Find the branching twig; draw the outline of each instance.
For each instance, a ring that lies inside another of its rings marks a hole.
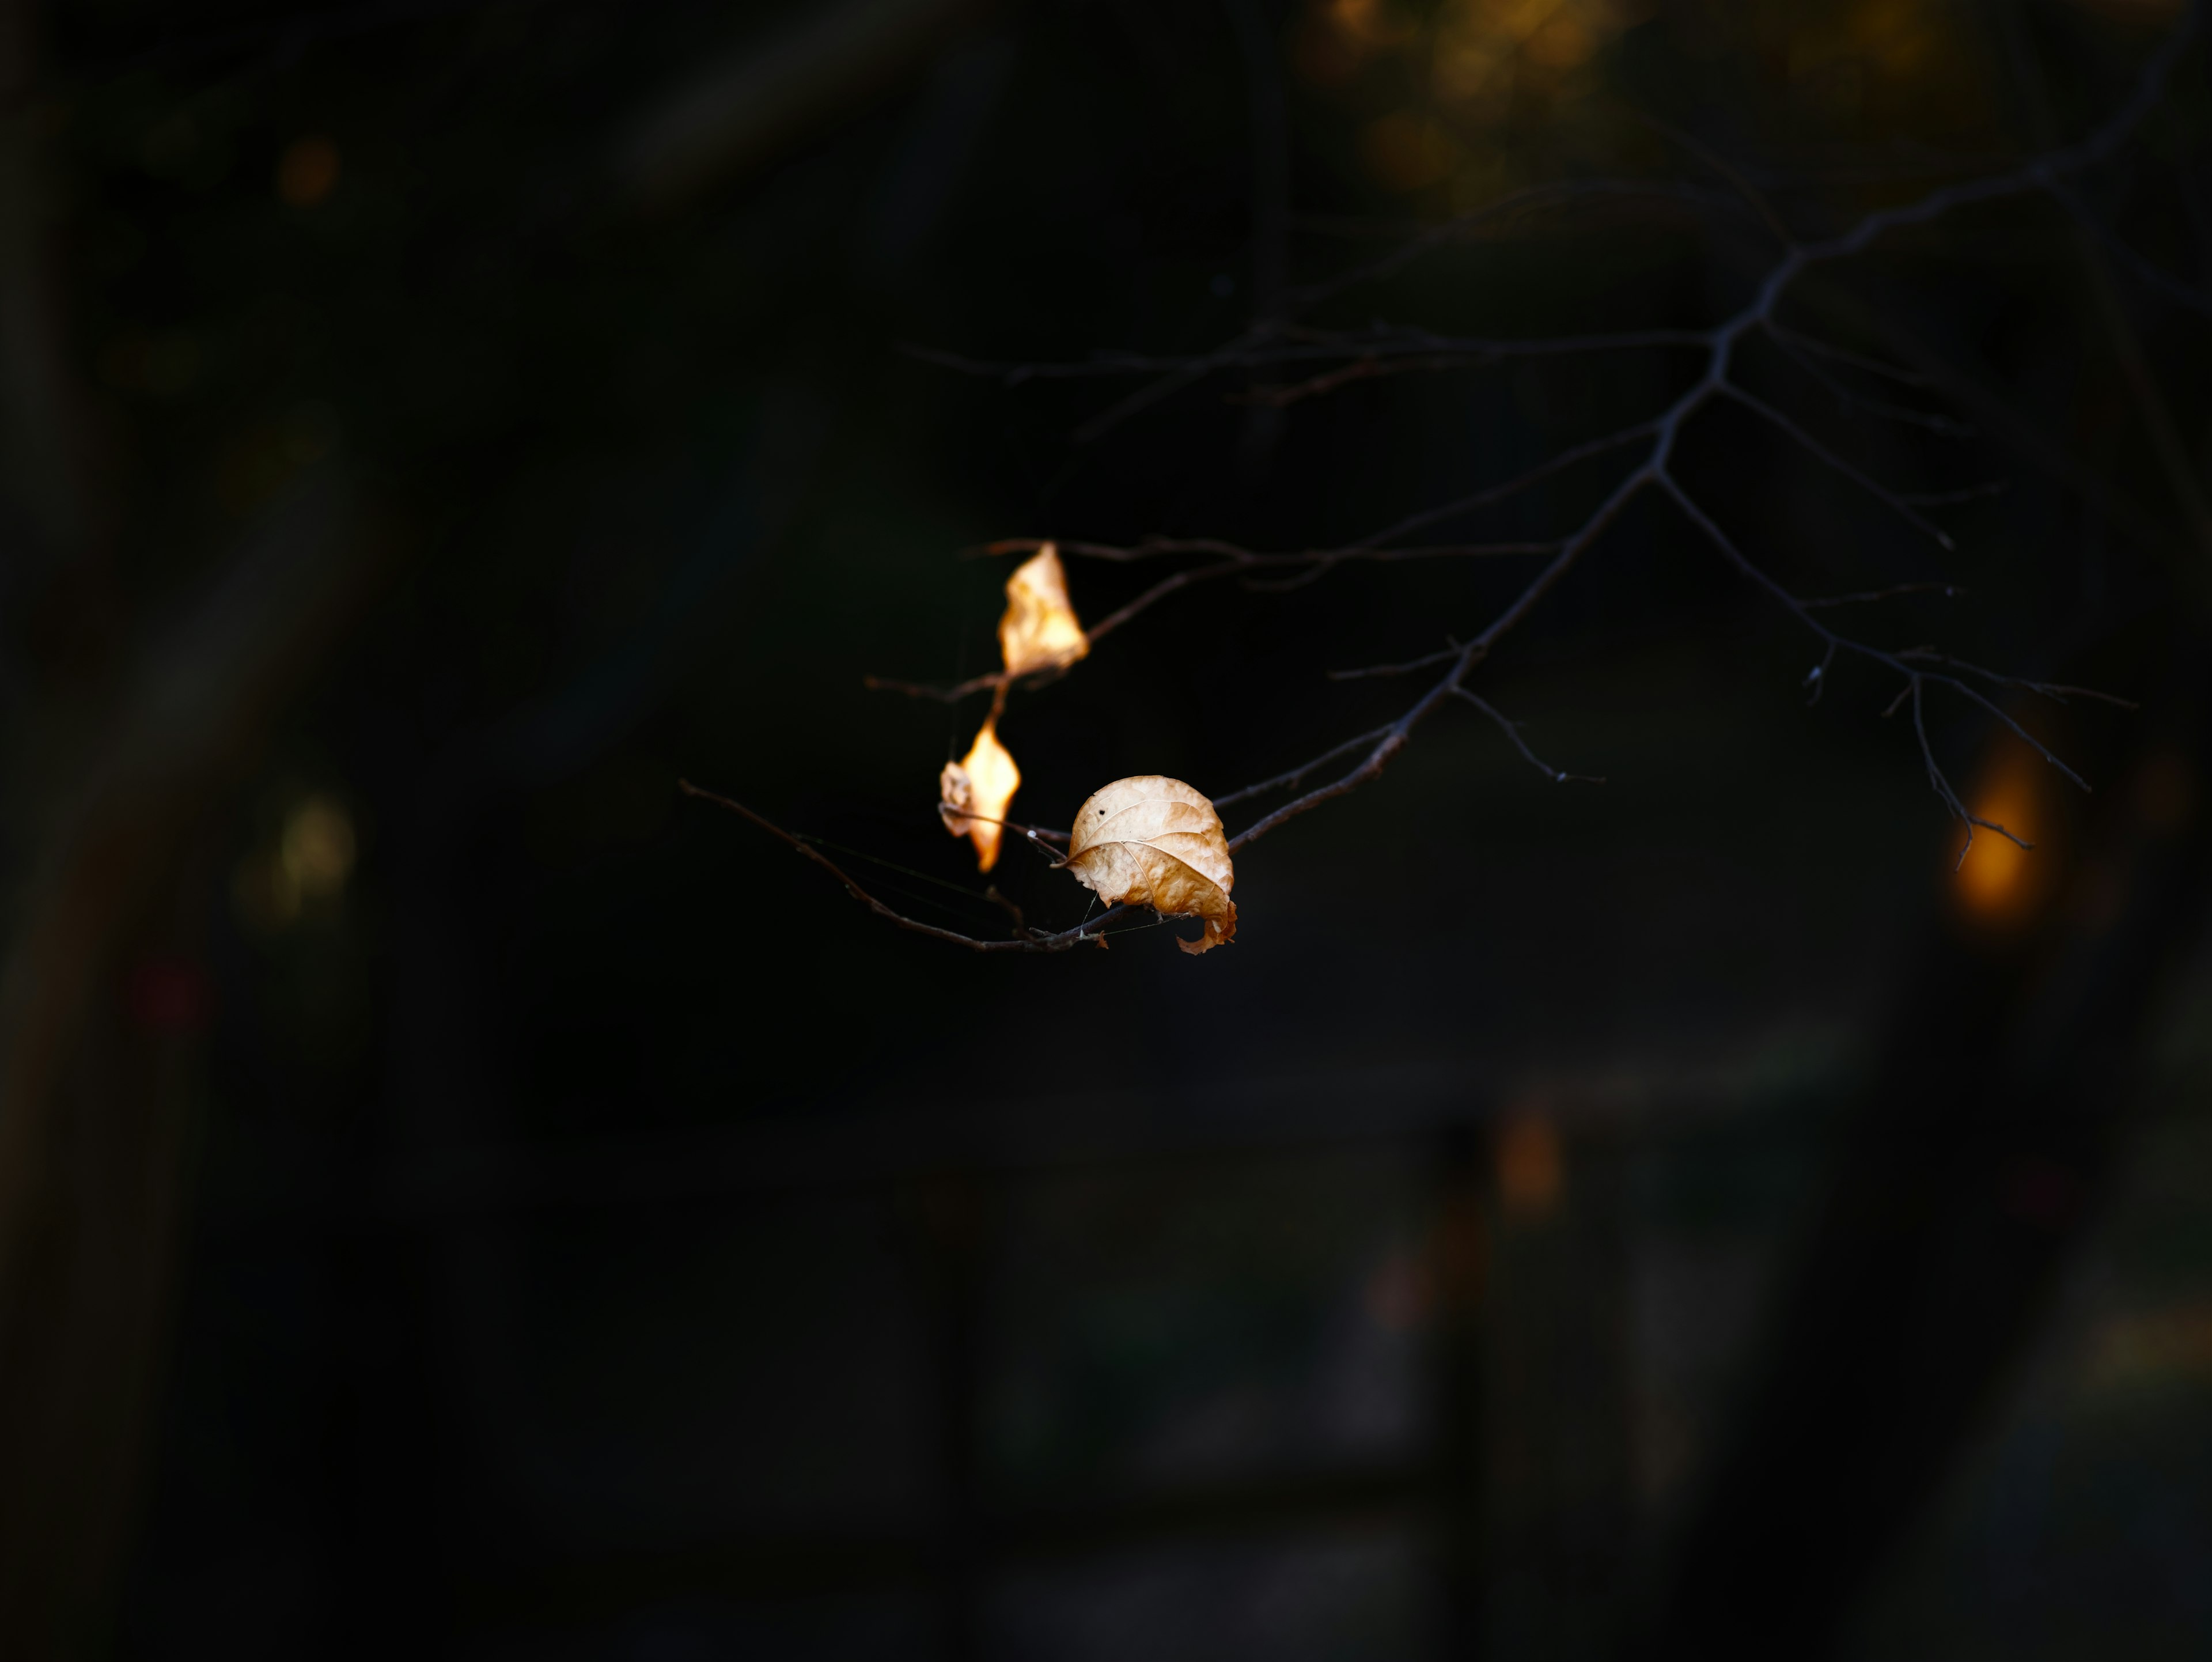
[[[1884,665],[1901,677],[1905,684],[1899,701],[1910,700],[1925,772],[1940,801],[1969,827],[1966,847],[1970,848],[1975,825],[1992,830],[2026,848],[2031,846],[2002,827],[1973,814],[1959,796],[1936,758],[1925,728],[1923,692],[1928,685],[1945,685],[1990,713],[2032,747],[2046,763],[2087,793],[2091,787],[2013,716],[1958,677],[1921,670],[1916,664],[1931,659],[1954,664],[1921,649],[1892,653],[1840,635],[1821,622],[1742,552],[1679,484],[1667,477],[1661,486],[1731,564],[1780,602],[1824,642],[1828,652],[1814,679],[1820,681],[1839,650]],[[2001,683],[2040,691],[2039,685],[1959,663],[1956,667]]]
[[[1772,425],[1828,467],[1859,486],[1949,552],[1956,547],[1951,537],[1917,512],[1894,490],[1875,480],[1818,441],[1791,418],[1763,400],[1724,380],[1717,386],[1720,392]]]
[[[1689,134],[1646,112],[1638,112],[1638,119],[1646,125],[1692,155],[1706,167],[1724,179],[1747,206],[1758,216],[1779,247],[1787,250],[1796,240],[1763,193],[1736,167]]]
[[[1376,728],[1340,743],[1290,771],[1213,798],[1216,808],[1279,788],[1294,788],[1310,774],[1346,752],[1378,740],[1390,730],[1387,727]]]
[[[1010,939],[980,939],[910,918],[880,901],[807,841],[789,832],[734,800],[679,779],[679,788],[687,795],[712,802],[736,813],[771,835],[834,877],[853,898],[896,927],[981,953],[1054,953],[1067,951],[1094,941],[1103,946],[1101,936],[1105,926],[1130,910],[1117,906],[1066,930],[1043,935],[1018,924],[1021,933]]]
[[[1031,825],[953,807],[950,803],[939,804],[939,817],[950,824],[953,820],[992,824],[1017,831],[1031,842],[1043,841],[1065,843],[1071,840],[1071,832]]]
[[[2061,185],[2053,186],[2053,193],[2087,232],[2095,238],[2107,253],[2136,280],[2172,301],[2205,316],[2212,317],[2212,293],[2172,275],[2142,255],[2095,215],[2076,192]]]
[[[1336,681],[1398,677],[1453,660],[1461,649],[1455,642],[1441,650],[1407,661],[1379,664],[1359,668],[1328,672],[1328,679]]]
[[[2131,711],[2140,709],[2138,703],[2100,690],[2060,684],[2053,684],[2001,674],[1925,648],[1904,649],[1896,654],[1901,661],[1936,662],[2004,686],[2029,691],[2063,704],[2069,697],[2080,697]]]
[[[1916,388],[1926,377],[1809,335],[1782,321],[1779,310],[1793,283],[1808,271],[1856,257],[1891,234],[1930,224],[1961,209],[2045,192],[2073,209],[2070,180],[2112,155],[2162,99],[2173,64],[2197,25],[2199,3],[2188,16],[2145,64],[2128,101],[2086,139],[2006,171],[1954,183],[1862,216],[1846,230],[1820,240],[1798,240],[1743,176],[1687,140],[1674,136],[1727,178],[1778,242],[1778,253],[1748,301],[1733,315],[1702,331],[1665,330],[1540,340],[1468,340],[1397,328],[1329,332],[1299,326],[1298,315],[1358,285],[1393,276],[1422,256],[1522,212],[1632,188],[1613,181],[1525,191],[1410,240],[1388,256],[1328,281],[1285,294],[1276,313],[1207,354],[1181,359],[1106,354],[1079,365],[986,365],[931,352],[932,360],[1017,385],[1026,380],[1139,374],[1151,379],[1077,435],[1090,437],[1147,405],[1223,370],[1333,363],[1300,383],[1260,390],[1259,398],[1285,404],[1376,374],[1635,347],[1702,351],[1704,372],[1657,415],[1563,451],[1515,478],[1407,516],[1370,536],[1335,549],[1264,554],[1213,539],[1152,538],[1131,546],[1060,541],[1066,554],[1121,563],[1182,555],[1203,560],[1164,578],[1089,631],[1094,641],[1191,585],[1232,575],[1281,587],[1316,581],[1344,563],[1444,557],[1543,556],[1544,563],[1479,633],[1438,653],[1332,674],[1341,680],[1442,672],[1395,720],[1332,747],[1289,771],[1215,800],[1218,807],[1277,789],[1294,789],[1347,753],[1358,758],[1345,771],[1274,807],[1229,840],[1232,851],[1378,776],[1429,713],[1455,697],[1488,715],[1530,763],[1555,781],[1569,777],[1533,755],[1514,724],[1464,684],[1499,640],[1522,623],[1638,496],[1652,491],[1671,502],[1717,552],[1821,642],[1823,656],[1806,679],[1817,699],[1840,654],[1887,670],[1899,679],[1891,712],[1909,706],[1924,772],[1939,801],[1967,830],[1961,861],[1978,828],[2028,848],[2021,836],[1971,809],[1939,763],[1926,726],[1926,692],[1942,686],[1998,721],[2084,791],[2087,782],[1975,683],[2050,697],[2090,697],[2132,709],[2112,695],[2003,674],[1922,648],[1892,651],[1840,633],[1816,615],[1829,608],[1917,593],[1958,594],[1954,585],[1929,581],[1810,600],[1796,597],[1740,549],[1674,474],[1674,459],[1685,426],[1717,401],[1735,402],[1948,551],[1953,539],[1917,510],[1984,496],[2002,485],[1910,494],[1882,485],[1731,377],[1739,345],[1762,334],[1855,407],[1950,435],[1966,430],[1948,417],[1864,399],[1817,367],[1815,358]],[[1577,527],[1552,540],[1402,547],[1401,539],[1502,502],[1572,467],[1636,446],[1642,451]],[[1085,928],[1005,942],[981,942],[897,917],[811,850],[738,805],[717,798],[826,866],[864,903],[906,926],[982,950],[1063,950],[1088,938]],[[922,696],[953,698],[1009,685],[1001,674],[939,690],[872,681]],[[1013,539],[991,551],[1039,548],[1043,539]]]
[[[1927,388],[1930,384],[1929,376],[1848,349],[1802,332],[1770,319],[1763,326],[1765,334],[1790,350],[1822,357],[1915,388]]]
[[[1385,547],[1365,544],[1297,552],[1261,552],[1211,539],[1152,539],[1127,548],[1081,542],[1055,544],[1062,553],[1125,563],[1180,552],[1218,555],[1215,563],[1187,568],[1161,580],[1085,631],[1094,644],[1169,597],[1195,584],[1226,576],[1242,576],[1249,587],[1279,592],[1304,586],[1349,563],[1394,563],[1443,558],[1480,559],[1543,556],[1557,552],[1557,541],[1527,541]],[[1002,671],[984,673],[956,684],[940,686],[870,676],[863,679],[869,688],[953,703],[987,690],[1001,694],[1016,682],[1033,682],[1061,675],[1070,666],[1060,663],[1012,677]],[[1052,539],[1018,539],[988,545],[993,553],[1046,547]],[[1275,579],[1259,575],[1272,572],[1290,574]]]
[[[1537,758],[1526,742],[1520,731],[1520,724],[1509,719],[1490,703],[1462,685],[1453,688],[1456,695],[1474,706],[1493,721],[1514,746],[1525,760],[1555,783],[1575,782],[1595,783],[1604,783],[1602,777],[1575,775],[1556,769]]]
[[[1794,332],[1768,328],[1765,332],[1784,354],[1835,395],[1846,413],[1864,413],[1883,419],[1922,429],[1945,437],[1965,439],[1975,437],[1975,430],[1966,423],[1939,412],[1931,412],[1870,398],[1850,388],[1824,368],[1814,355],[1802,349]],[[1910,502],[1911,498],[1899,495],[1899,500]]]

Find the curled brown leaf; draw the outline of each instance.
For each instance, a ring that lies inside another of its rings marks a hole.
[[[1201,936],[1177,942],[1184,952],[1197,954],[1235,939],[1237,910],[1229,895],[1234,881],[1233,866],[1224,827],[1210,800],[1185,782],[1160,776],[1137,776],[1115,782],[1091,795],[1079,809],[1066,858],[1059,863],[1108,904],[1143,904],[1167,916],[1197,916],[1203,923]]]

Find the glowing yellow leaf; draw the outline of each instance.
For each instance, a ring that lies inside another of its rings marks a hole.
[[[996,736],[994,717],[986,720],[967,756],[959,762],[947,762],[940,776],[940,816],[953,836],[969,836],[977,851],[979,872],[990,872],[997,859],[1006,810],[1021,782],[1019,769]]]
[[[1204,922],[1200,937],[1178,942],[1184,953],[1199,953],[1235,939],[1237,910],[1229,897],[1235,874],[1224,828],[1210,801],[1187,783],[1159,776],[1139,776],[1118,781],[1094,794],[1079,809],[1067,855],[1060,864],[1109,904],[1142,904],[1169,916],[1195,916]]]
[[[1013,573],[1005,587],[1009,606],[1000,624],[999,633],[1006,672],[1011,677],[1069,665],[1087,654],[1090,644],[1068,599],[1065,574],[1054,546],[1048,544]]]

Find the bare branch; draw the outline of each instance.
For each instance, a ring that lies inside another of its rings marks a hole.
[[[1091,443],[1134,415],[1235,361],[1233,353],[1227,349],[1163,374],[1158,380],[1128,395],[1075,429],[1071,438],[1078,445]],[[1243,339],[1257,341],[1273,332],[1274,323],[1255,324]]]
[[[2139,703],[2099,690],[2068,685],[2047,683],[2002,674],[1937,652],[1929,648],[1911,648],[1896,654],[1900,660],[1936,662],[1984,679],[1996,684],[2030,691],[2063,704],[2070,697],[2084,697],[2131,711],[2141,709]]]
[[[1765,402],[1731,383],[1722,382],[1718,390],[1776,427],[1827,466],[1860,486],[1948,551],[1956,547],[1950,535],[1927,520],[1891,488],[1875,480],[1814,438],[1796,422]]]
[[[1796,603],[1801,609],[1812,610],[1873,602],[1917,594],[1936,594],[1947,598],[1957,598],[1967,593],[1963,587],[1948,582],[1905,582],[1877,590],[1862,591],[1826,597],[1799,598]]]
[[[2042,691],[2037,685],[1944,658],[1924,648],[1890,652],[1841,635],[1819,621],[1809,611],[1740,551],[1697,502],[1670,478],[1662,478],[1660,484],[1733,566],[1775,598],[1828,645],[1830,660],[1840,649],[1886,666],[1903,679],[1905,686],[1885,714],[1891,714],[1909,697],[1929,778],[1940,798],[1963,820],[2011,836],[2000,826],[1974,818],[1954,791],[1936,761],[1925,733],[1923,691],[1929,683],[1948,686],[1996,718],[2037,752],[2045,763],[2086,792],[2091,789],[2086,781],[2009,714],[1957,675],[1936,673],[1917,667],[1921,661],[1937,661],[1998,683]],[[1824,679],[1826,661],[1811,679]]]
[[[1349,670],[1333,670],[1328,673],[1328,679],[1338,681],[1402,676],[1455,658],[1462,648],[1455,641],[1443,649],[1416,659],[1402,662],[1382,664]]]
[[[1493,706],[1464,686],[1454,686],[1453,691],[1491,719],[1508,738],[1526,761],[1555,783],[1574,782],[1596,783],[1605,782],[1601,777],[1572,775],[1553,767],[1537,758],[1525,741],[1520,731],[1520,724],[1507,718]]]
[[[1657,456],[1624,478],[1545,567],[1481,633],[1459,650],[1444,676],[1395,722],[1382,729],[1366,757],[1351,771],[1279,807],[1229,840],[1232,853],[1283,824],[1376,777],[1392,758],[1407,742],[1415,726],[1457,688],[1462,679],[1503,636],[1523,620],[1643,488],[1664,476]],[[1316,759],[1315,767],[1348,746],[1340,746]],[[1662,434],[1672,435],[1671,415]]]
[[[1573,447],[1510,480],[1406,517],[1361,539],[1360,546],[1374,546],[1395,542],[1398,538],[1511,497],[1578,464],[1657,435],[1662,422],[1656,420],[1631,427]]]
[[[1763,320],[1762,329],[1779,344],[1784,344],[1809,355],[1816,355],[1917,389],[1931,386],[1929,377],[1876,358],[1846,349],[1786,326],[1770,317]]]
[[[1086,640],[1094,644],[1168,597],[1197,583],[1240,574],[1255,590],[1285,591],[1317,580],[1340,565],[1352,563],[1392,563],[1425,559],[1526,557],[1554,554],[1560,545],[1556,540],[1382,548],[1357,545],[1335,549],[1285,552],[1259,552],[1211,539],[1173,539],[1162,537],[1128,548],[1088,543],[1058,543],[1060,551],[1121,563],[1197,551],[1224,556],[1214,565],[1188,568],[1163,579],[1086,630]],[[1053,665],[1012,678],[1002,671],[986,673],[944,686],[867,675],[862,679],[868,688],[945,703],[957,703],[987,690],[1000,694],[1015,683],[1033,684],[1066,673],[1068,665]],[[1050,539],[1020,539],[985,546],[991,553],[1047,545]],[[1295,575],[1279,580],[1259,579],[1252,574],[1287,569]]]
[[[1390,731],[1389,727],[1379,728],[1342,742],[1291,770],[1212,799],[1217,807],[1279,788],[1294,788],[1312,772],[1347,751],[1379,740]]]
[[[2204,316],[2212,317],[2212,294],[2170,274],[2147,259],[2093,215],[2075,192],[2062,190],[2057,193],[2083,228],[2092,234],[2116,262],[2138,281],[2166,299]]]
[[[1355,382],[1413,373],[1437,373],[1457,368],[1488,367],[1500,361],[1500,355],[1485,352],[1441,352],[1398,357],[1370,353],[1350,363],[1294,383],[1256,387],[1249,393],[1233,397],[1231,401],[1282,409],[1310,399],[1331,393]]]
[[[1349,563],[1394,563],[1445,557],[1491,558],[1553,555],[1561,545],[1557,540],[1479,545],[1376,549],[1355,547],[1308,557],[1307,569],[1284,579],[1246,579],[1245,587],[1255,592],[1281,593],[1301,587],[1322,578],[1340,565]]]
[[[1067,930],[1045,935],[1027,930],[1012,939],[985,940],[949,930],[908,916],[881,902],[807,841],[786,831],[736,801],[679,779],[678,787],[684,794],[717,804],[765,831],[835,878],[855,900],[896,927],[981,953],[1059,953],[1097,941],[1107,923],[1127,913],[1127,907],[1115,907]]]
[[[991,366],[931,352],[932,360],[1015,384],[1031,378],[1143,374],[1153,378],[1078,433],[1086,439],[1158,399],[1218,371],[1330,362],[1337,367],[1255,396],[1284,404],[1371,375],[1599,350],[1693,349],[1705,353],[1705,371],[1657,416],[1564,450],[1514,478],[1407,516],[1372,535],[1337,549],[1267,553],[1212,539],[1153,537],[1131,546],[1060,541],[1067,554],[1121,563],[1180,555],[1205,560],[1163,578],[1090,631],[1094,640],[1191,585],[1235,574],[1254,587],[1295,587],[1346,563],[1541,554],[1545,563],[1478,636],[1407,661],[1331,673],[1339,680],[1442,672],[1394,721],[1336,745],[1295,769],[1216,800],[1220,806],[1277,789],[1295,789],[1348,753],[1357,758],[1347,770],[1277,807],[1229,840],[1232,850],[1378,776],[1425,718],[1447,698],[1459,697],[1491,717],[1530,764],[1556,780],[1568,777],[1533,755],[1513,723],[1464,684],[1501,638],[1524,620],[1644,489],[1663,491],[1723,557],[1822,642],[1822,657],[1805,679],[1817,700],[1843,653],[1896,674],[1900,687],[1887,714],[1910,705],[1923,768],[1938,800],[1966,826],[1969,849],[1977,828],[2029,844],[1969,807],[1939,764],[1926,728],[1926,691],[1942,685],[1998,720],[2076,785],[2087,783],[1974,682],[2053,697],[2088,697],[2132,708],[2112,695],[2006,675],[1918,648],[1893,652],[1838,633],[1816,614],[1831,608],[1927,592],[1956,596],[1956,586],[1929,581],[1811,599],[1797,598],[1741,551],[1670,472],[1685,426],[1717,399],[1735,401],[1948,551],[1954,539],[1917,510],[1993,495],[2002,483],[1941,492],[1901,493],[1875,480],[1730,377],[1736,350],[1747,335],[1762,333],[1852,408],[1954,436],[1969,430],[1951,417],[1865,398],[1821,368],[1817,359],[1917,388],[1929,378],[1786,326],[1776,314],[1794,283],[1813,268],[1850,259],[1895,232],[1927,226],[1961,209],[2045,191],[2067,202],[2071,177],[2111,157],[2163,97],[2174,62],[2197,26],[2197,5],[2188,18],[2145,63],[2132,96],[2087,138],[2011,169],[1954,183],[1863,216],[1844,231],[1819,241],[1797,241],[1742,175],[1678,134],[1674,137],[1728,179],[1780,244],[1779,255],[1738,313],[1704,331],[1663,330],[1521,340],[1466,340],[1402,329],[1331,333],[1297,326],[1295,316],[1361,283],[1384,280],[1428,253],[1553,205],[1649,191],[1609,180],[1522,191],[1406,242],[1389,255],[1322,283],[1287,293],[1275,314],[1207,353],[1179,360],[1106,353],[1085,364]],[[1395,546],[1413,533],[1503,502],[1580,464],[1640,443],[1648,447],[1574,533],[1557,541]],[[1083,931],[986,944],[899,919],[830,866],[856,897],[903,924],[983,950],[1062,950],[1089,937]],[[992,675],[941,691],[871,681],[918,695],[951,698],[992,687],[1003,700],[1008,678]],[[829,862],[739,806],[716,797],[826,866]],[[987,545],[988,553],[1036,549],[1043,539],[1019,539]]]
[[[1863,413],[1953,438],[1975,437],[1973,428],[1951,417],[1869,398],[1848,387],[1822,367],[1814,356],[1805,351],[1792,332],[1778,332],[1769,323],[1765,332],[1784,353],[1835,396],[1846,413]]]
[[[863,685],[872,691],[894,691],[907,697],[955,704],[980,691],[1000,688],[1006,684],[1003,673],[994,673],[947,686],[939,686],[868,675],[863,677]]]
[[[1947,685],[1991,715],[2037,752],[2040,758],[2086,794],[2093,789],[2087,781],[2006,710],[1971,685],[1955,676],[1930,674],[1920,678],[1927,683]]]
[[[1726,180],[1760,220],[1782,249],[1787,250],[1796,247],[1796,240],[1767,200],[1740,170],[1686,132],[1644,111],[1638,111],[1638,119],[1683,149]]]
[[[1376,328],[1350,333],[1294,329],[1278,321],[1255,326],[1232,344],[1197,356],[1103,354],[1081,362],[1041,364],[992,363],[928,348],[908,346],[908,354],[943,367],[1017,386],[1031,380],[1082,380],[1150,375],[1158,379],[1078,429],[1077,437],[1097,436],[1146,405],[1216,373],[1229,370],[1256,371],[1316,362],[1338,365],[1290,384],[1256,387],[1229,401],[1279,409],[1357,381],[1397,374],[1492,367],[1506,362],[1662,348],[1703,350],[1711,344],[1707,332],[1664,329],[1552,338],[1460,338],[1420,331]]]
[[[1071,832],[1032,825],[1002,819],[996,819],[969,810],[954,808],[950,803],[939,802],[937,807],[939,817],[948,822],[957,819],[963,824],[969,822],[993,824],[1018,831],[1026,839],[1065,843],[1071,840]]]

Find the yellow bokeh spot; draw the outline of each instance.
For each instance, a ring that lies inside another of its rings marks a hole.
[[[356,841],[352,822],[341,806],[329,796],[315,795],[296,807],[287,819],[280,842],[279,862],[285,877],[303,900],[332,899],[344,889],[356,858]]]
[[[287,813],[274,843],[245,857],[233,874],[233,897],[240,919],[258,932],[269,933],[289,928],[311,910],[330,907],[342,898],[357,855],[354,824],[343,806],[329,795],[315,794],[300,801]]]

